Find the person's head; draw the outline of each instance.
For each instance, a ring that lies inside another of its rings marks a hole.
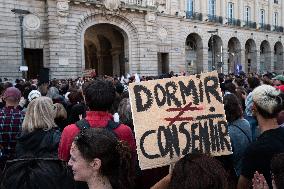
[[[3,99],[6,103],[6,106],[17,106],[21,98],[21,94],[20,90],[14,87],[10,87],[8,88],[7,88],[3,94]]]
[[[91,85],[86,88],[85,94],[85,98],[86,104],[92,112],[93,111],[107,111],[111,108],[115,98],[115,88],[111,82],[103,80],[95,80]]]
[[[76,104],[73,106],[72,107],[70,111],[70,115],[68,115],[68,119],[70,123],[74,123],[80,120],[80,114],[84,119],[86,116],[86,111],[87,109],[85,105],[81,103],[80,104]]]
[[[55,99],[58,95],[59,97],[59,90],[55,87],[50,87],[48,90],[47,94],[46,95],[46,96],[52,98],[50,99]]]
[[[133,130],[133,121],[132,117],[130,101],[129,98],[124,98],[124,100],[123,98],[119,104],[118,108],[118,112],[121,123],[125,124],[132,128]]]
[[[72,104],[76,104],[80,102],[83,102],[83,98],[82,93],[80,90],[74,90],[76,91],[71,91],[68,96],[69,102]]]
[[[111,184],[113,188],[121,189],[126,188],[130,188],[131,183],[131,154],[128,145],[120,141],[116,138],[115,134],[108,130],[103,128],[90,128],[82,130],[74,140],[70,151],[71,157],[68,164],[72,168],[75,181],[81,181],[90,182],[94,177],[101,178],[107,178]]]
[[[43,83],[39,85],[38,89],[42,96],[46,96],[48,91],[48,83]]]
[[[233,85],[234,83],[236,87],[243,87],[244,85],[244,79],[240,78],[235,78],[233,82]]]
[[[228,185],[227,174],[225,170],[222,166],[220,162],[208,155],[200,154],[188,154],[181,159],[175,164],[171,180],[169,185],[169,189],[223,189],[227,189]]]
[[[26,114],[22,126],[24,131],[29,132],[31,132],[37,129],[41,129],[48,130],[57,126],[55,125],[54,120],[56,113],[56,108],[53,104],[52,100],[50,98],[46,97],[38,97],[30,102],[27,108]]]
[[[273,80],[273,85],[277,86],[282,85],[284,85],[284,76],[282,75],[277,75],[276,77],[272,78]]]
[[[247,80],[249,86],[252,90],[260,85],[260,79],[256,77],[249,77]]]
[[[232,93],[236,93],[236,86],[231,82],[229,82],[225,84],[225,91]]]
[[[54,105],[56,108],[56,114],[55,118],[66,119],[67,119],[67,113],[64,107],[61,103],[55,103]]]
[[[242,117],[243,113],[241,104],[237,96],[233,94],[227,94],[229,95],[225,95],[223,99],[224,107],[227,121],[230,122],[232,122]]]
[[[7,82],[4,83],[4,88],[5,90],[10,87],[13,87],[13,84],[12,83],[7,81]]]
[[[39,97],[41,97],[41,93],[37,90],[33,90],[28,94],[28,98],[29,102],[30,102],[35,99]]]
[[[282,92],[278,89],[269,85],[261,85],[253,90],[252,95],[253,105],[252,110],[254,115],[259,115],[263,117],[265,119],[269,119],[276,118],[278,114],[283,108],[284,100],[284,96]]]
[[[277,189],[284,189],[284,153],[282,153],[274,156],[271,162],[271,171],[273,176],[273,180]]]

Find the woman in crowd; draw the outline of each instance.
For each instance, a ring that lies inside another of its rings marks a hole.
[[[67,171],[63,164],[58,158],[57,151],[60,139],[60,132],[55,128],[57,127],[54,121],[56,110],[55,106],[53,104],[51,99],[47,97],[38,97],[29,103],[22,127],[22,133],[16,145],[16,159],[9,163],[7,169],[4,174],[4,178],[0,188],[19,189],[34,189],[38,188],[43,189],[48,189],[52,188],[54,189],[73,188],[73,179]]]
[[[194,153],[196,154],[189,154],[185,156],[176,163],[173,170],[172,175],[168,175],[154,186],[150,189],[227,189],[228,187],[227,173],[219,161],[212,157],[204,154]]]
[[[228,124],[228,129],[233,151],[232,160],[233,165],[237,178],[240,174],[241,168],[241,160],[244,152],[247,146],[251,143],[252,139],[252,136],[249,122],[243,118],[243,114],[242,107],[239,100],[237,96],[233,94],[229,94],[225,96],[223,101],[226,117]]]
[[[118,113],[120,120],[120,122],[127,125],[134,131],[133,118],[132,119],[131,107],[129,98],[124,98],[124,100],[123,98],[119,104],[118,109]]]
[[[55,122],[58,127],[59,127],[60,131],[64,131],[63,130],[68,123],[67,122],[67,114],[66,110],[63,105],[59,103],[55,103],[54,106],[56,107],[56,111]]]
[[[51,99],[47,97],[38,97],[30,102],[27,109],[26,115],[23,122],[22,129],[22,133],[19,139],[17,144],[16,149],[17,158],[20,158],[29,154],[33,156],[40,157],[57,157],[57,152],[58,144],[60,140],[60,132],[56,129],[57,125],[55,124],[54,120],[56,113],[56,108],[53,104]]]
[[[133,187],[132,179],[131,175],[133,175],[131,165],[131,154],[128,146],[123,143],[116,138],[115,134],[108,130],[103,128],[91,128],[82,130],[77,137],[73,141],[70,153],[71,153],[71,157],[68,164],[72,168],[75,180],[87,182],[89,189],[129,189]]]

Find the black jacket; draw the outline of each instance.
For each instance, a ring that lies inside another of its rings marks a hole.
[[[48,131],[40,130],[40,129],[30,133],[23,133],[19,139],[16,146],[16,155],[17,159],[7,162],[7,168],[3,174],[3,178],[1,182],[0,188],[3,189],[70,189],[74,189],[74,182],[72,174],[67,168],[65,163],[58,159],[57,152],[58,147],[61,133],[54,129]]]
[[[24,133],[24,131],[20,137],[19,138],[16,147],[16,158],[32,157],[43,158],[57,158],[58,156],[58,146],[60,141],[60,137],[61,135],[60,131],[53,129],[46,131],[42,130],[41,128],[30,133]]]

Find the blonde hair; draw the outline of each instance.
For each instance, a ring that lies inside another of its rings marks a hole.
[[[55,118],[60,118],[67,119],[67,113],[63,105],[59,103],[55,103],[54,105],[56,108],[56,114]]]
[[[54,123],[54,119],[56,114],[56,108],[53,104],[52,100],[50,98],[46,97],[38,97],[29,103],[22,127],[24,131],[31,132],[32,132],[36,129],[50,130],[51,129],[58,126]]]

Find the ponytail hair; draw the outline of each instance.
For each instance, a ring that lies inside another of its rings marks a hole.
[[[74,143],[77,147],[81,154],[84,159],[91,162],[93,159],[97,158],[101,160],[100,174],[108,178],[113,188],[118,189],[133,188],[133,178],[132,176],[133,170],[131,158],[131,153],[128,144],[124,142],[118,140],[114,133],[104,128],[89,128],[81,131],[78,136],[74,139]]]

